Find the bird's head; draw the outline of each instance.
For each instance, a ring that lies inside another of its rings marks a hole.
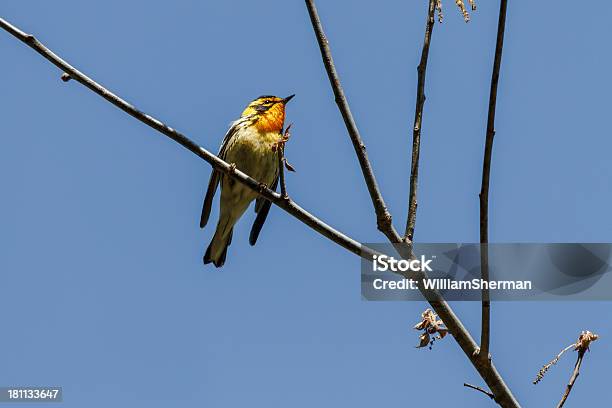
[[[285,112],[285,105],[296,95],[291,95],[285,98],[281,98],[274,96],[261,96],[252,101],[242,113],[241,117],[252,116],[256,119],[254,124],[261,132],[280,132],[284,126]]]

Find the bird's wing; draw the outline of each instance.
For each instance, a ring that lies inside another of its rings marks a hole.
[[[204,228],[208,221],[210,214],[214,197],[221,177],[221,173],[213,168],[210,178],[202,209],[200,224],[200,228]],[[230,141],[243,122],[243,118],[242,118],[232,123],[222,142],[218,155],[218,157],[224,160],[227,148]]]
[[[260,196],[256,201],[255,208],[257,215],[252,227],[249,238],[250,245],[255,245],[261,230],[269,212],[271,207],[271,202]],[[275,191],[277,187],[279,178],[277,173],[272,185],[271,189]]]

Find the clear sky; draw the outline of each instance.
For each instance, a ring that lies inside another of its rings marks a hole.
[[[462,386],[464,382],[483,384],[452,338],[437,342],[433,350],[415,349],[418,333],[411,328],[427,306],[425,302],[379,303],[361,301],[358,259],[274,207],[256,247],[248,246],[252,210],[236,227],[225,267],[218,271],[200,261],[213,232],[197,225],[210,168],[207,164],[168,139],[121,112],[77,83],[60,81],[61,72],[5,32],[0,32],[0,114],[1,119],[0,176],[0,306],[2,312],[0,385],[63,385],[66,407],[372,407],[408,407],[428,403],[443,406],[491,407],[491,400]],[[54,51],[110,89],[216,152],[228,125],[252,98],[262,94],[297,95],[288,107],[288,121],[295,123],[286,154],[298,171],[288,175],[288,190],[295,200],[327,222],[363,242],[381,241],[369,197],[326,77],[304,3],[296,0],[240,1],[3,1],[0,15],[39,38]],[[609,124],[612,59],[609,55],[612,3],[510,1],[500,89],[491,184],[491,242],[608,242],[612,240],[610,138]],[[445,0],[445,23],[435,25],[427,80],[416,240],[423,242],[474,242],[478,240],[478,203],[489,83],[499,1],[482,1],[466,26],[451,0]],[[405,224],[417,64],[422,44],[427,2],[393,0],[382,2],[339,0],[317,4],[343,83],[385,198],[400,230]],[[536,387],[530,383],[540,367],[587,328],[601,335],[588,354],[568,405],[610,406],[611,396],[601,390],[609,381],[612,302],[494,303],[491,347],[497,366],[523,407],[556,405],[570,375],[575,355],[565,356]],[[452,305],[475,337],[479,337],[480,304],[465,302]]]

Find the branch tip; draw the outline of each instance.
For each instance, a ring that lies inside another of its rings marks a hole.
[[[483,244],[488,244],[488,226],[489,190],[493,144],[495,132],[495,118],[499,76],[502,58],[504,40],[507,4],[507,0],[500,0],[500,5],[497,29],[496,44],[491,79],[485,141],[482,172],[481,190],[479,195],[480,229],[480,255],[481,277],[484,281],[489,281],[488,246]],[[488,287],[483,286],[481,308],[481,330],[480,347],[484,355],[488,357],[490,345],[490,295]],[[467,21],[469,21],[469,15],[462,0],[455,0]],[[470,0],[473,9],[475,9],[475,0]]]
[[[481,387],[473,385],[468,383],[464,383],[464,386],[478,391],[488,396],[490,399],[495,400],[495,397],[493,393],[487,391]]]
[[[417,88],[412,139],[412,145],[411,168],[409,186],[408,211],[406,226],[403,238],[413,240],[415,226],[416,222],[417,204],[418,175],[419,169],[420,146],[423,112],[425,101],[425,88],[427,65],[432,34],[435,23],[435,11],[441,12],[441,0],[429,0],[428,14],[420,60],[417,66]]]

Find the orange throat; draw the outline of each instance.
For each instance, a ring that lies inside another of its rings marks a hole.
[[[285,115],[285,110],[283,104],[276,104],[267,111],[260,115],[254,125],[258,130],[258,131],[266,133],[268,132],[281,133],[284,123]]]

